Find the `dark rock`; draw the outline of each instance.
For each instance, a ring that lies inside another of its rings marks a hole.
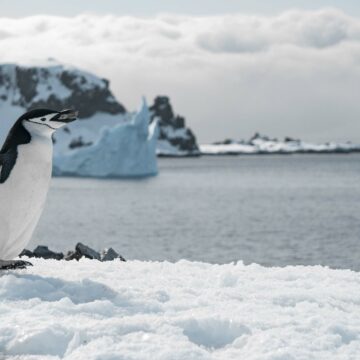
[[[78,243],[75,249],[78,254],[87,258],[92,259],[100,260],[100,253],[81,243]]]
[[[78,261],[83,255],[79,253],[76,251],[68,251],[68,252],[64,258],[67,261],[76,260]]]
[[[185,126],[185,118],[180,116],[176,116],[173,121],[173,124],[174,128],[181,129],[179,128],[184,128]]]
[[[15,68],[16,76],[17,86],[22,96],[23,97],[19,99],[20,105],[24,106],[26,103],[31,101],[37,94],[36,88],[37,84],[35,80],[36,80],[36,72],[34,68],[22,68],[18,66]]]
[[[254,144],[253,143],[254,140],[258,140],[269,141],[278,142],[278,139],[274,138],[271,138],[267,136],[261,135],[261,134],[257,132],[250,138],[249,142],[250,144]]]
[[[284,142],[295,142],[299,143],[300,141],[299,139],[295,139],[291,137],[288,137],[288,136],[284,138]]]
[[[70,142],[69,147],[71,149],[79,148],[82,147],[91,146],[93,144],[90,140],[90,142],[85,142],[82,137],[82,136],[77,137],[79,138],[75,138]]]
[[[154,103],[150,108],[151,114],[151,121],[157,119],[159,126],[159,140],[167,141],[181,153],[189,156],[200,155],[200,153],[196,138],[192,131],[188,128],[186,126],[185,118],[178,115],[174,115],[170,100],[167,96],[159,96],[155,98]],[[182,129],[186,131],[177,131]],[[176,156],[176,153],[172,154]]]
[[[26,261],[20,260],[14,260],[10,261],[7,261],[0,263],[0,270],[9,270],[22,269],[26,269],[27,266],[33,266],[32,263]]]
[[[19,258],[20,257],[26,256],[30,258],[35,256],[30,250],[26,249],[25,249],[19,254]]]
[[[47,246],[37,246],[35,250],[33,251],[33,255],[38,258],[50,259],[54,259],[59,260],[63,259],[64,257],[63,253],[57,253],[50,250],[49,250]]]
[[[126,260],[113,249],[111,248],[107,248],[109,249],[104,249],[101,253],[101,261],[111,261],[117,259],[118,259],[125,262]]]

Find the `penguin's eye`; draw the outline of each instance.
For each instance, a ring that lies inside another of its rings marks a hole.
[[[42,121],[46,121],[46,120],[45,116],[44,118],[39,119]]]

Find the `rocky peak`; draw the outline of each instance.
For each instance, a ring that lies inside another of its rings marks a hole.
[[[192,156],[200,154],[195,135],[193,133],[190,129],[186,127],[185,118],[179,115],[175,115],[171,105],[169,97],[165,96],[157,96],[155,99],[153,104],[150,108],[152,121],[157,120],[159,125],[159,131],[158,154],[165,156]]]

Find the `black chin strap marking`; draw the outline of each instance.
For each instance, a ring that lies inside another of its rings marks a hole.
[[[56,128],[54,128],[47,124],[41,124],[39,125],[44,125],[48,127],[53,130],[56,130]]]
[[[53,130],[57,130],[57,129],[52,127],[49,125],[44,123],[40,123],[34,122],[30,120],[25,120],[33,124],[44,125]]]

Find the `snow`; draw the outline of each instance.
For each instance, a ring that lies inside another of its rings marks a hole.
[[[185,151],[179,150],[180,149],[176,146],[170,143],[167,139],[163,140],[162,139],[158,139],[157,144],[156,153],[161,156],[182,157],[189,156],[189,151]]]
[[[316,144],[304,142],[300,140],[281,141],[269,139],[265,137],[259,137],[248,142],[238,142],[234,141],[224,144],[206,144],[200,145],[200,150],[202,154],[207,155],[245,154],[259,154],[270,153],[274,154],[278,153],[282,154],[303,153],[331,153],[340,152],[344,153],[355,152],[360,152],[360,145],[349,143],[335,143],[333,142],[321,144]]]
[[[157,125],[156,121],[150,124],[150,117],[148,108],[144,99],[142,105],[138,113],[133,116],[130,121],[119,121],[115,126],[103,129],[100,134],[93,129],[94,121],[104,126],[106,118],[97,122],[98,118],[90,120],[89,127],[86,127],[86,132],[79,131],[79,126],[83,121],[78,121],[78,124],[74,123],[74,127],[68,126],[73,139],[73,131],[78,131],[82,134],[82,139],[86,141],[94,141],[96,132],[98,135],[98,140],[90,146],[85,146],[71,150],[65,150],[64,146],[66,134],[63,133],[58,145],[55,145],[54,166],[54,175],[61,175],[82,176],[93,177],[139,177],[153,175],[157,174],[156,144],[158,135]],[[106,119],[110,121],[114,119]]]
[[[251,154],[258,153],[258,151],[256,147],[251,145],[243,144],[237,144],[233,143],[231,144],[220,144],[222,145],[206,144],[200,145],[200,150],[202,154],[211,155],[216,155],[237,154]]]
[[[26,270],[3,272],[0,276],[0,354],[8,360],[23,359],[117,359],[128,360],[133,359],[186,360],[207,359],[288,360],[357,359],[360,349],[360,274],[349,270],[333,270],[323,267],[305,267],[267,268],[254,264],[246,266],[242,263],[219,265],[182,261],[175,263],[130,261],[126,262],[114,261],[106,263],[85,259],[70,262],[38,259],[31,259],[34,265]]]
[[[172,139],[179,138],[183,138],[187,139],[189,137],[187,128],[175,128],[171,126],[162,126],[162,130],[166,135],[167,138]],[[155,117],[155,119],[160,119],[157,117]]]

